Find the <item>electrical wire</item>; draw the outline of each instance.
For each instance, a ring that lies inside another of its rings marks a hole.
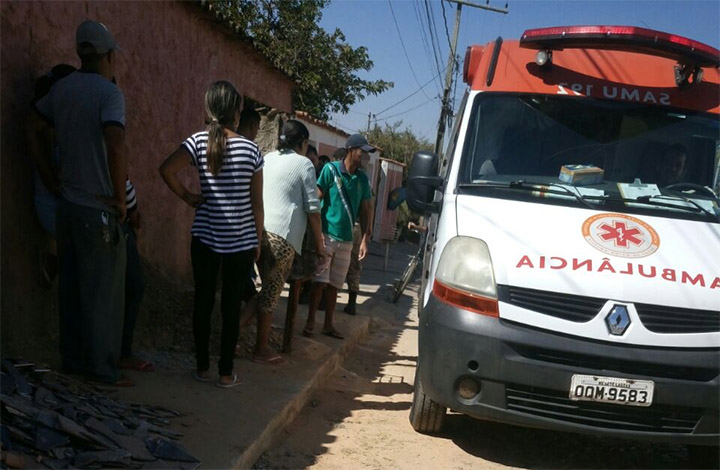
[[[443,22],[445,29],[447,39],[450,50],[452,51],[452,42],[450,38],[449,32],[447,24],[447,19],[446,15],[445,2],[447,0],[441,0],[442,11],[443,15]]]
[[[328,120],[330,121],[328,122],[347,131],[351,133],[352,134],[359,132],[357,131],[352,129],[340,123],[337,119],[332,118]]]
[[[375,114],[376,117],[383,113],[391,109],[405,101],[421,91],[425,87],[431,83],[439,76],[444,72],[440,71],[437,75],[433,77],[427,82],[418,89],[404,98],[382,110]]]
[[[393,9],[391,0],[388,0],[388,5],[389,5],[392,16],[401,44],[402,48],[410,69],[413,76],[418,86],[421,86],[414,69],[408,55],[404,41]],[[419,89],[421,89],[426,98],[431,99],[425,92],[422,87]]]
[[[503,32],[505,24],[505,16],[508,16],[506,15],[501,15],[503,16],[500,21],[498,36],[501,37],[502,37]],[[506,1],[505,8],[507,9],[509,2],[510,1]]]
[[[433,57],[436,66],[436,70],[439,72],[441,68],[440,65],[440,59],[439,44],[436,38],[436,28],[434,28],[434,20],[432,16],[432,11],[429,2],[429,0],[425,0],[423,4],[424,5],[428,23],[428,30],[430,34],[430,42],[432,46],[433,52]]]
[[[455,69],[455,74],[453,86],[454,87],[453,91],[451,95],[451,110],[454,111],[457,97],[457,86],[459,79],[459,66]]]
[[[430,7],[427,0],[425,0],[422,5],[425,11],[425,19],[427,22],[427,30],[430,37],[429,37],[428,41],[430,42],[432,62],[431,63],[435,65],[435,71],[438,71],[440,68],[440,62],[438,58],[438,52],[436,44],[435,35],[432,25],[432,18],[430,18]],[[442,81],[440,85],[441,90],[442,88]]]
[[[451,54],[450,55],[452,63],[448,65],[451,69],[454,77],[454,84],[456,89],[457,83],[459,66],[457,58],[457,51],[453,51],[452,43],[449,35],[449,31],[447,25],[447,21],[445,5],[445,0],[441,0],[442,11],[446,35]],[[448,99],[446,118],[449,120],[452,116],[454,108],[455,100],[454,94],[451,94]]]
[[[410,3],[412,3],[416,17],[417,18],[420,30],[420,35],[425,53],[424,57],[425,57],[431,76],[435,73],[433,66],[430,59],[431,55],[430,48],[428,44],[428,39],[426,33],[427,29],[424,24],[422,17],[422,13],[419,6],[418,7],[418,2],[414,1]],[[438,96],[442,94],[441,88],[442,84],[440,81],[435,83],[435,86]]]
[[[391,115],[380,119],[375,119],[375,123],[387,120],[407,113],[421,107],[426,105],[427,104],[438,100],[438,98],[431,98],[431,99],[411,108],[408,109],[402,112]]]

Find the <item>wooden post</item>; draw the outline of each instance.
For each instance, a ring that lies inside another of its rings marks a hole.
[[[385,255],[383,269],[385,271],[387,270],[387,266],[389,253],[389,249],[390,243],[389,241],[385,241]]]
[[[488,5],[489,1],[484,6],[467,0],[446,0],[457,4],[456,16],[454,25],[453,36],[453,40],[450,45],[450,49],[447,68],[446,69],[446,82],[441,105],[441,111],[438,126],[438,130],[434,152],[439,155],[442,149],[447,118],[453,115],[448,115],[449,109],[449,97],[452,86],[452,76],[456,63],[456,53],[460,23],[462,5],[505,14],[508,14],[507,1],[504,8],[492,7]]]

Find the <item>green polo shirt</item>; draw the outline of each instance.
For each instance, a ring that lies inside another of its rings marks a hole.
[[[357,169],[354,174],[349,174],[342,161],[325,164],[317,181],[317,185],[323,193],[321,214],[322,218],[322,228],[324,233],[339,241],[352,242],[354,222],[357,218],[361,202],[371,199],[371,190],[367,176],[363,170]],[[352,218],[349,218],[340,195],[338,184],[345,189],[345,195]],[[337,173],[332,170],[331,165],[338,169]],[[340,174],[339,181],[336,181],[336,173]]]

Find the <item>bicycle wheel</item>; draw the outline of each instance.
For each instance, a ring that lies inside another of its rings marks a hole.
[[[418,257],[414,255],[402,276],[394,293],[392,299],[392,303],[396,303],[404,290],[410,281],[417,267],[418,263]]]

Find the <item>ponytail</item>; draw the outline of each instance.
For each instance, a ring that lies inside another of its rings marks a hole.
[[[226,137],[223,126],[219,124],[218,119],[212,119],[206,128],[208,133],[207,155],[208,167],[211,173],[215,176],[217,176],[222,166],[226,149]]]
[[[294,150],[301,146],[304,140],[309,139],[309,132],[306,126],[302,122],[295,120],[288,120],[283,126],[278,145],[278,150],[284,150],[289,149]]]
[[[226,150],[226,140],[225,129],[233,126],[236,115],[242,104],[242,98],[232,84],[226,81],[219,81],[212,84],[205,95],[205,108],[208,119],[208,123],[206,129],[208,133],[207,157],[208,167],[213,176],[217,176],[221,170]]]

